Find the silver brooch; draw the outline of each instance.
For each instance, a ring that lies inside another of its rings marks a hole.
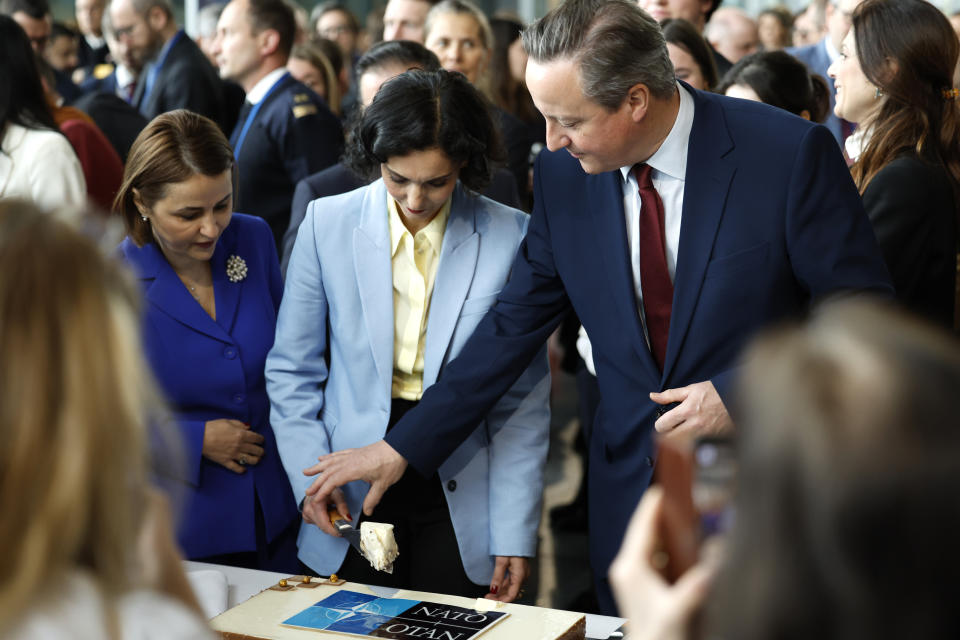
[[[230,281],[235,283],[244,280],[247,275],[247,266],[244,260],[237,255],[232,255],[227,259],[226,266],[226,273]]]

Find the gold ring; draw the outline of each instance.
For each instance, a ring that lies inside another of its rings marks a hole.
[[[242,453],[239,459],[238,462],[241,466],[246,466],[247,464],[247,459],[245,455]]]

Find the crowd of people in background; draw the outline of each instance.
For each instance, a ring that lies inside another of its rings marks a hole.
[[[77,0],[71,16],[53,16],[48,0],[0,0],[0,437],[17,445],[0,452],[0,495],[23,535],[15,535],[4,518],[1,537],[18,560],[0,572],[0,637],[43,637],[44,627],[25,595],[40,590],[42,576],[30,572],[64,571],[65,585],[86,606],[117,603],[118,618],[84,618],[96,628],[135,633],[150,620],[170,620],[177,637],[205,637],[183,574],[162,570],[179,552],[189,559],[300,574],[328,575],[342,569],[361,581],[512,601],[520,597],[534,555],[549,426],[547,335],[563,323],[555,343],[576,373],[593,487],[615,487],[619,481],[643,485],[623,492],[638,499],[652,476],[654,433],[682,427],[691,388],[719,407],[705,430],[730,435],[736,423],[742,478],[751,484],[737,496],[745,528],[732,531],[729,565],[693,568],[685,581],[669,584],[647,560],[654,555],[663,495],[649,490],[627,526],[637,500],[616,512],[592,549],[599,611],[636,618],[635,638],[698,638],[693,627],[722,637],[849,637],[850,620],[874,615],[861,637],[915,636],[889,608],[897,579],[923,582],[931,573],[893,570],[894,544],[917,544],[909,531],[863,550],[850,531],[869,537],[883,518],[917,517],[917,536],[936,529],[916,503],[941,515],[957,531],[955,508],[939,512],[927,490],[947,491],[960,477],[947,460],[956,440],[954,407],[943,395],[960,388],[956,336],[960,330],[960,14],[949,16],[925,0],[814,0],[799,12],[771,3],[756,16],[718,0],[569,0],[532,26],[510,11],[489,15],[470,0],[390,0],[366,17],[333,0],[305,8],[291,0],[229,0],[201,8],[189,35],[170,0]],[[759,309],[708,355],[690,356],[700,337],[670,343],[693,269],[704,269],[703,292],[721,291],[732,278],[769,267],[771,286],[747,285]],[[334,530],[328,508],[355,522],[395,483],[375,514],[397,526],[399,571],[388,580],[370,569]],[[614,440],[605,430],[615,411],[629,412],[611,396],[631,391],[629,367],[611,355],[618,339],[612,334],[638,328],[638,347],[657,376],[646,406],[628,408],[643,436]],[[747,351],[744,370],[732,365],[754,332],[842,289],[894,297],[897,310],[869,304],[837,305]],[[717,244],[729,253],[707,263],[713,244],[696,244],[687,225],[710,194],[749,210],[769,209],[762,224],[729,214],[718,221]],[[28,497],[15,496],[23,460],[70,471],[64,483],[39,483]],[[449,411],[483,418],[443,432],[436,447],[416,427]],[[580,204],[596,227],[621,234],[598,241],[556,212]],[[764,501],[764,483],[780,486],[806,508],[794,514]],[[484,389],[501,389],[474,408],[467,364],[483,370]],[[578,494],[580,521],[615,498]],[[156,461],[156,432],[172,432],[183,442],[165,449],[171,460]],[[866,453],[897,446],[910,454],[886,467]],[[867,491],[891,491],[908,509],[871,504]],[[847,590],[813,558],[827,545]],[[111,445],[123,463],[97,470],[97,447]],[[820,476],[852,459],[837,492]],[[741,240],[773,225],[776,240],[747,247]],[[788,602],[801,588],[824,594],[807,608]],[[660,136],[642,159],[627,153],[628,143]],[[607,302],[638,325],[618,325],[598,309]],[[591,265],[605,259],[604,284],[584,282]],[[677,247],[700,247],[704,264],[688,265]],[[635,298],[617,307],[614,302],[589,297],[615,291]],[[591,45],[594,29],[611,28],[608,48]],[[424,570],[417,557],[442,556],[443,571]],[[96,354],[73,321],[104,339]],[[689,379],[668,385],[677,361],[689,366]],[[956,626],[931,624],[929,637],[953,637]],[[615,225],[592,209],[626,207]],[[69,357],[102,364],[89,372],[70,367]],[[622,42],[603,16],[621,15]],[[657,286],[643,260],[657,252]],[[89,236],[113,239],[110,258]],[[793,209],[796,202],[824,203],[830,210]],[[644,83],[620,81],[637,64]],[[27,338],[14,329],[29,321],[39,333]],[[52,515],[59,508],[71,527],[57,528]],[[56,363],[42,372],[26,365],[36,359]],[[603,49],[591,64],[578,47]],[[643,244],[643,234],[660,233],[659,247]],[[651,306],[663,291],[674,310]],[[741,184],[745,176],[764,176],[770,184]],[[642,210],[659,207],[659,220],[645,221]],[[836,238],[822,232],[837,213]],[[60,629],[78,621],[61,609]],[[83,395],[104,399],[101,407],[83,404]],[[835,269],[811,267],[812,253]],[[755,122],[754,138],[733,144]],[[947,611],[917,608],[946,621]]]

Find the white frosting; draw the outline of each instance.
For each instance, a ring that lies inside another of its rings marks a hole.
[[[472,608],[476,610],[476,611],[485,612],[503,608],[505,603],[495,600],[484,598],[477,598]]]
[[[360,542],[361,550],[374,569],[389,573],[393,572],[393,563],[399,554],[393,531],[394,527],[390,524],[365,521],[360,524],[361,541]]]

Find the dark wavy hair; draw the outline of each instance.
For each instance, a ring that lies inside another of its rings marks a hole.
[[[436,55],[419,43],[405,40],[377,42],[365,53],[360,57],[355,66],[355,72],[357,79],[371,69],[384,67],[395,64],[403,65],[409,68],[416,68],[428,71],[435,71],[441,68],[440,63]]]
[[[913,151],[922,158],[945,166],[957,184],[960,179],[960,99],[945,96],[944,91],[952,88],[960,44],[948,20],[940,10],[923,0],[867,0],[854,11],[852,21],[856,51],[863,73],[886,97],[876,114],[867,123],[859,123],[872,131],[869,142],[851,172],[862,194],[875,175],[886,165],[904,152]]]
[[[462,184],[473,191],[481,191],[489,182],[495,169],[503,163],[505,155],[495,120],[484,97],[462,74],[440,70],[432,72],[413,70],[404,73],[384,83],[369,106],[363,112],[350,135],[345,157],[346,164],[359,175],[372,180],[380,175],[380,165],[392,157],[404,156],[412,152],[439,148],[455,163],[465,163],[458,176]]]
[[[673,44],[687,52],[694,60],[699,67],[708,87],[712,89],[716,87],[718,80],[718,74],[713,56],[706,41],[693,24],[683,19],[667,18],[660,22],[664,38],[667,43]]]
[[[826,116],[829,108],[829,90],[825,80],[817,74],[811,73],[805,65],[797,59],[783,51],[778,50],[750,54],[741,59],[726,73],[717,89],[717,93],[724,93],[733,85],[747,86],[753,90],[763,103],[800,115],[806,110],[812,122],[822,122]]]
[[[59,131],[47,104],[37,65],[36,58],[27,35],[16,21],[6,15],[0,14],[0,138],[4,134],[7,124],[12,123],[31,129],[43,129]]]

